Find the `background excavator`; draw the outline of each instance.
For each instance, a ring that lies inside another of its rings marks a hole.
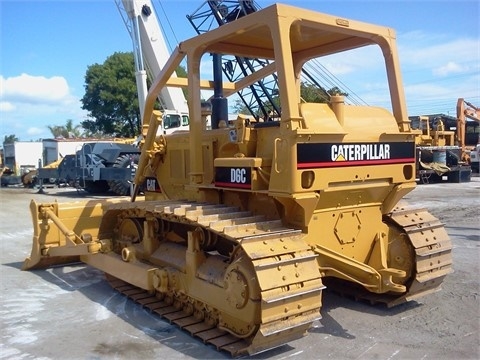
[[[417,134],[416,138],[417,150],[417,178],[423,183],[442,181],[444,175],[451,182],[459,182],[470,181],[470,172],[478,172],[478,146],[480,123],[480,110],[469,102],[459,97],[456,106],[456,118],[440,114],[428,116],[417,116],[410,117],[411,123]]]
[[[478,144],[474,145],[468,145],[466,140],[467,136],[466,130],[467,126],[467,119],[474,121],[480,125],[480,113],[480,109],[462,98],[457,99],[456,111],[457,115],[457,124],[456,139],[462,151],[462,160],[470,164],[472,171],[479,173],[480,149],[479,147],[480,143],[480,133],[477,132],[476,140]],[[480,126],[474,127],[472,129],[479,129]]]
[[[355,297],[394,306],[439,290],[443,279],[452,271],[451,242],[442,223],[426,210],[409,207],[400,200],[415,188],[415,136],[407,116],[394,30],[387,28],[276,3],[267,8],[243,14],[231,13],[234,20],[179,44],[154,80],[145,99],[141,151],[131,199],[90,200],[72,203],[30,203],[34,231],[31,255],[24,261],[23,270],[37,269],[79,260],[104,272],[114,288],[203,341],[234,355],[258,353],[284,344],[305,335],[308,328],[321,316],[322,292],[326,286],[348,292]],[[355,49],[373,46],[383,58],[392,111],[375,106],[347,105],[344,96],[332,95],[327,103],[306,103],[300,96],[302,70],[313,60],[337,54],[349,56]],[[225,98],[274,75],[278,82],[278,101],[282,108],[275,121],[240,113],[230,126],[225,116],[210,114],[201,97],[201,89],[219,91]],[[159,133],[163,115],[154,108],[160,91],[166,87],[187,87],[190,129],[166,134]],[[261,68],[233,81],[203,79],[200,72],[202,58],[215,54],[219,61],[225,56],[269,60]],[[186,60],[188,79],[174,77],[175,68]],[[206,127],[206,118],[211,115],[213,120],[211,130]]]

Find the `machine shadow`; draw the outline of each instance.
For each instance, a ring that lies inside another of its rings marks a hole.
[[[76,263],[63,266],[51,267],[45,270],[34,270],[30,272],[65,291],[78,291],[92,301],[100,305],[116,316],[142,332],[149,337],[159,342],[162,346],[166,346],[187,356],[199,359],[231,359],[230,355],[225,352],[218,351],[211,345],[203,343],[200,339],[193,337],[182,329],[111,288],[102,272],[84,263]],[[348,329],[334,318],[330,313],[337,308],[344,308],[356,312],[380,317],[391,316],[422,306],[422,304],[413,301],[389,308],[382,304],[373,305],[365,301],[356,301],[351,298],[339,295],[331,290],[327,290],[323,292],[320,326],[313,326],[308,332],[312,334],[325,334],[336,337],[352,340],[356,338]],[[254,359],[265,359],[277,355],[281,355],[295,349],[294,345],[286,344],[277,348],[248,357]],[[98,344],[94,351],[101,355],[107,355],[110,348],[118,352],[118,346],[110,344]],[[21,270],[22,262],[3,264]]]
[[[192,336],[187,332],[113,289],[105,278],[104,273],[88,265],[81,263],[77,263],[64,266],[51,267],[44,270],[31,270],[30,272],[43,280],[55,285],[65,291],[79,292],[93,302],[98,304],[106,309],[112,314],[139,330],[149,337],[159,342],[159,346],[166,346],[186,356],[198,359],[232,359],[231,355],[223,351],[219,351],[210,344],[206,344],[200,339]],[[286,344],[279,347],[251,356],[241,356],[237,358],[247,357],[251,359],[265,359],[295,349],[291,346]],[[124,347],[126,344],[111,344],[99,343],[93,351],[99,356],[118,354],[118,349]],[[20,270],[22,266],[21,262],[3,264]],[[132,343],[128,345],[130,349],[141,345]]]
[[[325,334],[346,339],[353,340],[356,338],[354,335],[350,334],[348,328],[346,328],[340,323],[330,314],[334,309],[339,308],[347,309],[356,313],[363,314],[369,314],[373,316],[383,317],[390,316],[395,316],[399,314],[421,306],[422,304],[412,301],[389,308],[384,304],[371,304],[365,300],[356,300],[351,297],[340,295],[334,291],[327,288],[327,290],[323,292],[321,313],[322,317],[319,322],[320,322],[321,326],[314,326],[309,331],[310,333]]]
[[[100,193],[90,193],[82,189],[68,188],[60,188],[55,188],[39,189],[31,194],[41,194],[45,196],[56,198],[72,198],[76,200],[83,196],[87,199],[98,199],[113,198],[111,197],[118,198],[129,198],[129,197],[118,195],[111,191],[104,192]]]

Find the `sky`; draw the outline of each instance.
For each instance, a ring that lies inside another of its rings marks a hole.
[[[102,63],[113,53],[132,51],[132,43],[114,0],[28,0],[0,0],[0,139],[13,134],[22,141],[27,141],[51,138],[50,126],[65,125],[70,118],[76,126],[88,117],[80,101],[84,94],[84,79],[88,66]],[[389,27],[396,31],[398,49],[409,116],[443,113],[455,117],[457,99],[462,98],[480,107],[480,0],[415,0],[390,1],[356,0],[334,1],[310,0],[283,0],[279,2],[342,17]],[[199,0],[152,0],[171,51],[179,41],[195,36],[195,30],[185,17],[194,13],[204,2]],[[323,65],[356,95],[370,104],[376,100],[375,87],[379,64],[369,60],[370,54],[364,53],[364,64],[371,67],[368,79],[358,77],[355,73],[355,63],[363,62],[356,58],[354,63],[338,58]],[[264,8],[276,1],[256,0],[257,5]]]

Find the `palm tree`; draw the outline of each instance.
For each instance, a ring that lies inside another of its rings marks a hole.
[[[18,138],[16,135],[12,134],[13,135],[5,135],[3,143],[6,144],[10,144],[20,140]]]
[[[51,126],[47,126],[48,128],[51,132],[54,138],[74,138],[79,137],[82,135],[81,126],[79,125],[74,126],[73,124],[73,120],[69,119],[68,119],[65,125],[66,126],[57,126],[59,125]]]

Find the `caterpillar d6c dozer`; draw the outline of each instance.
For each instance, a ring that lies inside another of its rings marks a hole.
[[[391,29],[349,20],[280,4],[276,4],[180,43],[149,90],[144,112],[143,141],[132,199],[65,203],[30,204],[34,225],[33,249],[23,268],[32,269],[78,260],[104,271],[113,287],[204,341],[235,355],[264,351],[301,337],[321,313],[321,295],[325,285],[347,289],[355,295],[392,306],[438,290],[444,277],[451,272],[451,242],[442,224],[424,209],[398,208],[399,201],[415,187],[415,142],[407,116],[394,33]],[[384,56],[392,112],[379,107],[346,105],[342,96],[332,96],[329,103],[303,103],[300,94],[300,71],[308,60],[375,44]],[[204,53],[269,59],[268,65],[234,83],[224,82],[222,88],[226,97],[274,73],[278,76],[281,117],[278,121],[252,122],[240,115],[232,124],[222,120],[210,130],[205,129],[206,112],[201,100],[201,89],[212,89],[215,83],[200,79],[200,64]],[[187,87],[189,96],[190,130],[157,136],[161,115],[153,108],[158,92],[165,86]],[[187,62],[188,78],[183,79],[170,76],[184,58]],[[144,197],[137,196],[139,187],[145,189]]]

